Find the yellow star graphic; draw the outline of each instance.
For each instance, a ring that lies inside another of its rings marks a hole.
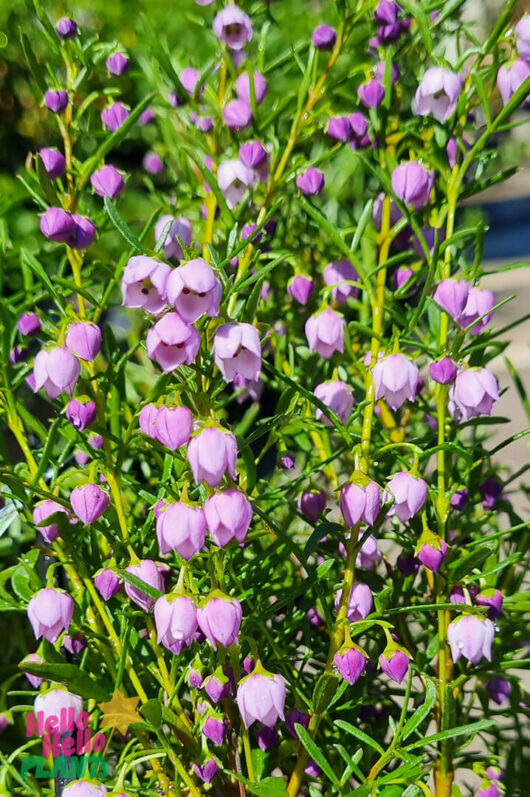
[[[133,697],[129,698],[117,689],[109,702],[98,704],[103,713],[103,716],[100,723],[101,728],[114,727],[122,734],[126,733],[130,724],[143,721],[141,717],[135,709],[139,701],[139,697]]]

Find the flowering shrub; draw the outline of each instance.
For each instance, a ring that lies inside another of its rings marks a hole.
[[[188,49],[185,32],[173,53],[162,44],[131,53],[67,18],[52,21],[36,3],[32,34],[48,49],[45,63],[22,33],[22,45],[43,110],[47,144],[29,158],[19,177],[35,210],[34,228],[22,236],[8,212],[1,228],[6,266],[2,305],[2,421],[9,431],[1,470],[5,568],[1,580],[0,606],[24,640],[0,697],[9,754],[0,763],[1,794],[113,794],[402,795],[523,794],[524,764],[516,738],[527,709],[517,671],[525,668],[525,550],[529,526],[517,507],[513,474],[499,468],[495,454],[523,433],[491,442],[505,390],[523,391],[518,375],[498,381],[490,362],[506,348],[506,330],[495,328],[496,297],[482,284],[484,225],[467,220],[461,203],[503,178],[495,142],[530,93],[530,21],[513,22],[514,3],[508,1],[488,39],[480,43],[459,17],[463,2],[320,2],[302,40],[290,37],[289,3],[186,1],[187,13],[201,29],[203,50]],[[40,711],[48,746],[62,733],[46,720],[63,712],[85,717],[92,734],[106,727],[107,776],[56,773],[56,783],[20,774],[36,743],[23,735]],[[118,694],[138,707],[127,722],[106,708]]]

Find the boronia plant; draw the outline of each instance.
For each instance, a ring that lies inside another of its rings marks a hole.
[[[20,39],[40,110],[42,143],[18,174],[25,196],[3,204],[1,336],[2,498],[2,572],[0,599],[11,657],[0,695],[5,748],[0,764],[1,795],[305,795],[505,797],[526,793],[523,735],[528,710],[521,673],[528,665],[528,531],[521,475],[500,466],[496,454],[530,430],[522,429],[507,439],[496,433],[508,390],[529,402],[511,362],[498,378],[495,367],[518,323],[495,324],[501,301],[488,289],[483,264],[485,225],[463,203],[514,172],[504,169],[497,142],[521,121],[513,115],[530,97],[530,21],[508,0],[485,42],[462,19],[463,0],[339,1],[308,3],[306,20],[291,25],[302,4],[286,0],[228,3],[186,0],[178,7],[203,45],[190,48],[186,33],[171,45],[145,22],[143,41],[129,51],[71,18],[53,19],[36,1]],[[16,202],[32,203],[34,224],[23,233],[15,222]]]

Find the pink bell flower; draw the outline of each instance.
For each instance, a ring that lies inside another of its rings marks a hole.
[[[168,504],[158,516],[156,523],[156,533],[161,555],[176,551],[187,561],[200,552],[204,545],[206,533],[206,522],[203,511],[200,507],[195,507],[179,502]]]
[[[236,376],[240,375],[246,379],[254,381],[260,377],[262,360],[261,346],[257,329],[249,323],[229,323],[223,325],[217,330],[214,340],[214,359],[226,382],[233,382]]]
[[[213,269],[201,258],[197,258],[173,270],[168,277],[166,285],[166,292],[168,301],[177,311],[183,320],[188,323],[193,323],[205,314],[211,317],[217,317],[222,296],[222,286]]]
[[[157,632],[157,642],[175,654],[179,655],[185,646],[189,647],[194,640],[197,629],[197,612],[194,602],[190,597],[184,596],[164,595],[157,599],[154,605],[154,619]]]
[[[31,623],[36,640],[43,637],[54,645],[62,631],[68,631],[74,613],[74,602],[70,595],[64,591],[52,588],[45,588],[36,593],[29,601],[27,609],[28,618]]]
[[[141,308],[156,315],[166,308],[166,283],[171,270],[169,265],[145,256],[135,256],[129,259],[122,276],[122,304],[127,307],[134,308]]]
[[[243,493],[234,489],[229,489],[210,496],[205,502],[203,507],[209,534],[219,547],[226,546],[233,538],[240,544],[244,542],[252,519],[252,505]]]
[[[160,592],[164,592],[164,579],[161,570],[152,560],[145,559],[136,565],[131,565],[126,568],[126,572],[130,573]],[[139,588],[125,581],[124,586],[127,596],[135,603],[146,612],[150,610],[155,601],[152,597],[148,595]]]
[[[192,326],[188,324],[175,312],[169,312],[157,321],[147,334],[147,353],[149,358],[156,361],[165,373],[169,373],[182,364],[190,364],[194,362],[200,348],[201,340],[199,332]]]
[[[286,690],[283,676],[266,672],[254,672],[240,680],[237,692],[237,701],[240,713],[246,728],[248,728],[257,721],[268,727],[274,727],[278,718],[284,719],[285,697]]]
[[[305,332],[309,347],[311,352],[317,352],[323,359],[328,360],[336,350],[342,354],[344,351],[344,340],[345,322],[343,316],[332,310],[325,310],[310,317],[307,321],[305,327]]]
[[[397,410],[408,400],[413,401],[416,395],[419,379],[419,373],[417,365],[400,354],[393,354],[378,361],[371,370],[374,383],[376,400],[384,399],[392,410]]]
[[[462,655],[467,660],[472,664],[478,664],[483,656],[491,662],[491,648],[495,633],[494,625],[491,620],[468,614],[454,620],[448,625],[447,635],[453,661],[455,664]]]
[[[197,613],[198,624],[202,632],[216,651],[218,645],[227,648],[237,642],[242,618],[242,608],[238,599],[225,597],[211,597],[204,606],[198,608]]]
[[[398,516],[402,523],[406,523],[418,513],[425,503],[427,499],[427,484],[417,476],[413,476],[405,471],[401,471],[393,476],[388,483],[388,489],[395,499],[393,505],[388,514]]]
[[[187,450],[187,456],[196,484],[204,481],[212,487],[217,487],[227,472],[235,481],[236,476],[235,470],[238,451],[237,443],[233,434],[224,431],[217,427],[206,427],[190,440]]]
[[[34,392],[44,388],[48,398],[54,399],[64,392],[71,396],[80,374],[80,364],[76,357],[65,347],[57,347],[52,349],[42,349],[35,358],[33,374],[34,378]]]
[[[499,400],[498,383],[493,373],[487,368],[461,370],[457,375],[454,383],[450,389],[449,398],[449,408],[456,421],[467,421],[474,417],[482,415],[491,415],[494,403]]]
[[[89,525],[95,522],[102,516],[109,506],[110,501],[108,493],[103,490],[99,485],[93,484],[87,484],[73,489],[70,496],[70,500],[74,513],[85,525]]]

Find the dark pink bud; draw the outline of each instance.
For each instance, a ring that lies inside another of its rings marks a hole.
[[[496,508],[498,500],[502,497],[503,486],[498,480],[493,477],[489,477],[479,488],[483,499],[483,507],[487,510],[492,510]]]
[[[67,212],[59,208],[52,207],[47,209],[40,219],[40,229],[43,235],[49,240],[59,243],[66,243],[70,242],[74,234],[75,226],[73,219]]]
[[[86,647],[87,645],[87,640],[84,634],[80,632],[72,636],[66,634],[63,639],[63,645],[66,650],[73,656],[79,656]]]
[[[308,714],[301,712],[297,709],[292,709],[288,714],[285,723],[285,727],[289,734],[295,738],[298,738],[298,734],[295,725],[302,725],[306,730],[308,727],[310,718]]]
[[[143,111],[138,120],[140,125],[145,125],[153,123],[155,120],[155,114],[151,108],[147,108],[147,109]]]
[[[476,596],[475,600],[478,606],[488,607],[488,610],[486,614],[489,619],[494,620],[498,618],[501,612],[503,603],[503,597],[500,590],[491,588],[483,591]]]
[[[202,767],[195,763],[194,768],[195,773],[202,782],[209,783],[213,780],[218,771],[219,767],[217,763],[214,758],[210,758]]]
[[[459,511],[463,511],[467,504],[469,495],[469,491],[466,487],[465,489],[458,490],[451,496],[450,503],[451,507]]]
[[[451,357],[444,357],[443,359],[430,364],[429,369],[429,373],[432,379],[436,382],[444,385],[451,384],[455,380],[457,373],[457,368]]]
[[[243,670],[246,674],[250,674],[253,670],[255,666],[254,659],[250,656],[246,656],[243,662]]]
[[[327,135],[331,138],[338,141],[345,142],[350,140],[352,133],[352,127],[349,118],[345,116],[340,117],[334,117],[330,118],[327,128]]]
[[[396,22],[400,10],[398,4],[389,0],[380,0],[375,12],[374,17],[375,22],[382,24],[392,24]]]
[[[17,330],[21,335],[30,336],[38,333],[41,329],[41,324],[39,316],[35,313],[20,315],[17,324]]]
[[[408,671],[410,663],[410,658],[399,649],[393,651],[388,654],[382,653],[379,659],[379,661],[381,668],[391,680],[395,681],[399,684],[402,682]]]
[[[30,353],[28,349],[19,346],[15,346],[9,353],[9,362],[11,365],[15,365],[29,358]],[[31,384],[30,381],[33,375],[30,375],[26,380],[27,383],[33,391],[34,388],[34,384]]]
[[[403,575],[407,577],[413,575],[418,571],[419,567],[419,563],[417,559],[413,556],[399,556],[396,563],[398,568]]]
[[[326,506],[326,494],[322,491],[306,491],[301,494],[297,503],[299,511],[312,523],[316,523],[320,514],[322,513]]]
[[[78,28],[77,24],[72,18],[62,17],[58,22],[56,26],[56,30],[58,34],[62,39],[66,39],[73,38],[77,34]]]
[[[70,242],[70,246],[75,249],[86,249],[93,243],[96,233],[96,227],[88,218],[75,214],[71,217],[74,224],[73,237]]]
[[[205,721],[202,730],[203,735],[211,741],[214,745],[220,746],[223,744],[226,736],[227,728],[227,723],[225,719],[219,719],[213,716],[209,716]]]
[[[253,141],[242,144],[239,149],[239,157],[244,165],[251,169],[259,169],[264,166],[267,159],[267,153],[262,143],[258,141]]]
[[[205,679],[203,686],[204,689],[211,702],[216,705],[230,693],[230,685],[228,679],[224,677],[220,678],[215,675],[211,675]]]
[[[97,414],[97,408],[95,402],[91,400],[82,401],[75,399],[71,399],[66,408],[65,415],[67,419],[79,432],[90,426],[95,421]]]
[[[336,31],[330,26],[325,24],[317,27],[312,34],[312,42],[314,47],[319,50],[332,50],[336,40]]]
[[[60,152],[55,149],[49,148],[44,148],[39,151],[39,157],[40,157],[47,175],[52,179],[56,179],[62,177],[65,171],[65,158]]]
[[[106,61],[106,66],[109,73],[116,76],[120,76],[126,73],[129,69],[130,63],[128,58],[123,54],[118,52],[109,57]]]
[[[302,194],[308,196],[318,195],[322,190],[325,182],[323,173],[314,167],[309,167],[307,170],[296,178],[296,184]]]
[[[68,105],[68,95],[66,91],[62,90],[57,91],[53,90],[46,90],[44,97],[45,106],[54,113],[60,113],[65,110]]]
[[[440,540],[440,547],[438,548],[428,544],[424,544],[418,552],[417,557],[427,569],[434,573],[439,571],[447,552],[447,545],[444,540]]]
[[[108,196],[111,199],[115,199],[121,194],[124,189],[124,181],[122,176],[114,166],[110,165],[106,165],[92,175],[90,179],[92,186],[97,194],[102,197]]]
[[[89,525],[95,522],[102,516],[109,506],[109,496],[102,488],[95,484],[86,484],[71,491],[70,500],[73,510],[76,515],[85,525]]]
[[[89,455],[83,451],[79,450],[75,452],[74,457],[75,462],[81,467],[84,467],[90,460]]]
[[[512,690],[511,684],[507,679],[500,677],[489,680],[485,685],[491,699],[498,705],[502,705],[510,697]]]
[[[357,682],[365,670],[367,662],[367,656],[356,648],[353,647],[337,652],[334,657],[334,662],[340,675],[351,685]]]
[[[362,112],[355,112],[348,117],[351,130],[350,144],[352,149],[356,150],[365,148],[369,146],[371,142],[368,133],[368,121]]]
[[[102,448],[104,444],[104,439],[102,435],[95,433],[91,433],[88,438],[88,442],[91,447],[96,450]],[[106,479],[100,477],[100,481],[106,481]],[[103,474],[100,475],[103,476]]]
[[[414,275],[414,271],[406,266],[400,266],[396,271],[394,277],[394,282],[396,290],[401,289]]]
[[[317,628],[321,627],[323,623],[323,619],[316,607],[311,607],[307,612],[307,616],[309,623],[312,627]]]
[[[107,601],[120,591],[121,587],[121,581],[118,575],[114,571],[109,568],[104,568],[98,572],[94,578],[94,583],[104,600]]]
[[[281,467],[285,470],[291,470],[295,465],[295,460],[293,456],[289,454],[285,454],[280,460]]]
[[[287,291],[295,301],[303,305],[307,304],[313,293],[314,289],[314,282],[309,278],[302,275],[295,275],[289,283],[287,287]]]
[[[377,65],[375,72],[375,78],[381,82],[384,80],[385,73],[386,69],[386,61],[380,61]],[[391,72],[391,82],[395,83],[399,80],[400,76],[400,71],[396,63],[392,63]]]
[[[385,95],[385,91],[383,85],[375,79],[372,79],[366,83],[358,86],[358,96],[363,105],[368,108],[375,108],[380,105]]]
[[[110,132],[115,132],[125,121],[129,115],[128,109],[121,102],[115,102],[102,111],[100,115],[105,128]]]
[[[255,727],[254,732],[257,744],[261,750],[265,752],[279,745],[279,736],[277,730],[273,728],[264,727]]]

